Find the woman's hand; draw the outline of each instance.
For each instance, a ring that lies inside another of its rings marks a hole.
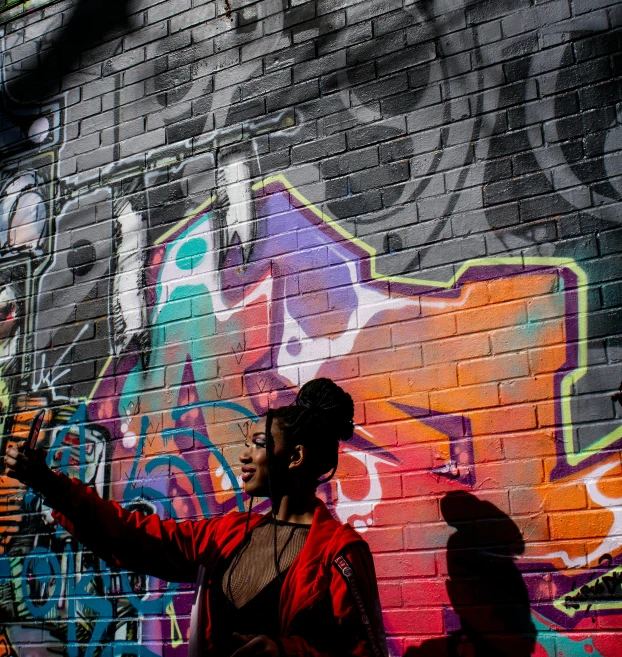
[[[273,640],[266,636],[262,635],[242,635],[234,632],[233,637],[243,644],[240,648],[233,653],[230,657],[281,657],[282,654],[278,644]]]
[[[37,482],[42,481],[45,476],[49,471],[46,461],[46,451],[42,449],[36,449],[27,453],[26,448],[26,441],[14,445],[10,445],[7,449],[4,457],[5,471],[6,475],[15,479],[28,486],[37,488]]]

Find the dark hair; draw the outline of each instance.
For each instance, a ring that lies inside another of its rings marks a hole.
[[[306,448],[308,457],[309,471],[316,483],[320,483],[319,478],[328,471],[333,474],[337,466],[339,441],[348,439],[352,437],[354,426],[353,422],[354,406],[351,396],[329,378],[317,378],[306,383],[302,386],[293,404],[275,409],[271,413],[272,418],[278,419],[286,443],[293,445],[300,444]]]

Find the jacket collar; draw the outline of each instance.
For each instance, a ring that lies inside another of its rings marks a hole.
[[[287,629],[294,617],[304,608],[313,604],[317,598],[325,593],[329,587],[332,563],[341,550],[347,545],[363,539],[348,525],[343,525],[334,519],[323,502],[317,499],[310,531],[303,548],[292,564],[286,575],[281,592],[281,626],[283,630]]]

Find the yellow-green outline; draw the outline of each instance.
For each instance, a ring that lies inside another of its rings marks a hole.
[[[478,258],[466,261],[447,282],[400,276],[389,276],[378,273],[376,266],[377,249],[359,239],[313,204],[290,183],[284,175],[278,174],[266,178],[252,185],[252,190],[257,191],[271,184],[280,184],[302,205],[338,234],[368,254],[370,258],[370,273],[373,280],[432,288],[447,289],[454,287],[469,269],[476,267],[485,267],[509,265],[518,265],[556,267],[563,267],[572,271],[577,280],[578,312],[577,322],[578,330],[578,347],[577,367],[562,378],[560,396],[563,442],[567,463],[572,466],[577,466],[601,450],[611,445],[622,437],[622,426],[602,437],[583,451],[575,452],[574,447],[571,403],[572,399],[572,387],[587,373],[587,274],[572,258],[546,257],[504,257]],[[206,210],[215,200],[216,196],[212,195],[155,241],[155,245],[160,245]],[[113,358],[112,355],[106,362],[89,397],[92,400],[100,381]]]
[[[370,273],[374,280],[445,289],[452,288],[467,271],[474,267],[525,264],[552,267],[564,267],[570,269],[577,278],[578,308],[578,350],[577,367],[562,378],[561,385],[561,407],[563,440],[567,461],[572,466],[578,465],[598,451],[607,447],[622,437],[622,426],[599,439],[583,452],[575,452],[574,447],[571,402],[571,387],[586,374],[587,368],[587,274],[572,258],[534,257],[507,257],[479,258],[466,261],[449,281],[444,282],[400,276],[386,276],[379,273],[376,268],[377,250],[359,239],[338,223],[325,214],[298,191],[283,175],[279,174],[265,179],[253,185],[254,192],[270,184],[281,183],[289,193],[333,230],[370,255]]]
[[[618,573],[622,574],[622,565],[610,570],[606,573],[591,580],[575,591],[571,591],[559,597],[553,602],[553,606],[559,611],[572,618],[578,613],[585,610],[589,605],[590,610],[599,610],[622,609],[622,601],[590,602],[585,601],[574,603],[580,605],[579,609],[570,608],[564,604],[567,597],[572,597],[573,593],[577,593],[585,586],[589,586],[593,585],[604,578],[614,573]]]
[[[174,234],[182,229],[187,224],[196,219],[197,215],[201,214],[211,205],[212,205],[216,197],[212,195],[205,201],[183,219],[178,222],[170,229],[154,241],[154,245],[157,246],[165,242]]]

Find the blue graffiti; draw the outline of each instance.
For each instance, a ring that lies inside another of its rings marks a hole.
[[[130,572],[111,570],[101,561],[99,569],[85,566],[74,541],[68,541],[61,527],[57,527],[54,536],[65,544],[60,553],[52,548],[35,547],[22,561],[20,585],[26,610],[33,619],[50,621],[53,617],[66,618],[66,639],[67,657],[94,657],[98,653],[105,657],[132,655],[136,657],[160,657],[155,653],[132,640],[114,640],[116,630],[125,623],[149,616],[164,616],[172,605],[179,590],[179,584],[169,583],[163,589],[149,577],[137,588]],[[171,518],[178,519],[170,497],[149,484],[149,478],[159,466],[176,469],[192,482],[204,518],[213,516],[207,492],[197,470],[181,456],[171,454],[145,459],[144,451],[150,425],[149,416],[143,415],[140,420],[140,434],[128,481],[123,493],[123,504],[135,503],[137,498],[158,503]],[[89,421],[87,403],[81,402],[65,425],[56,432],[49,450],[48,462],[62,473],[78,475],[83,482],[87,477],[87,446]],[[214,457],[231,485],[231,506],[240,511],[244,509],[244,498],[232,468],[221,451],[211,440],[206,431],[190,427],[177,427],[162,431],[162,440],[191,436]],[[257,415],[236,402],[217,400],[184,405],[172,410],[172,418],[176,423],[188,412],[198,408],[218,407],[233,411],[252,423],[258,421]],[[122,618],[116,617],[113,599],[121,595],[134,612]],[[11,580],[11,566],[8,559],[0,559],[0,583]],[[27,507],[35,511],[39,497],[29,492]],[[88,639],[82,633],[87,629]]]

